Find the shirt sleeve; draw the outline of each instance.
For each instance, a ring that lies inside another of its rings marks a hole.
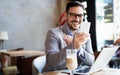
[[[84,63],[82,64],[92,65],[94,63],[94,59],[95,59],[92,47],[90,38],[80,49],[79,47],[78,54],[78,59],[79,61],[77,62],[82,61]]]

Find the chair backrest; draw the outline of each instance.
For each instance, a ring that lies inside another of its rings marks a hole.
[[[46,56],[44,55],[45,56],[40,56],[34,59],[32,63],[32,73],[33,75],[37,75],[38,73],[42,73],[42,69],[43,69],[46,63]]]
[[[119,38],[112,44],[115,45],[120,45],[120,38]]]

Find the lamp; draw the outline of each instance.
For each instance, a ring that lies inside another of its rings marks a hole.
[[[3,49],[3,42],[4,40],[8,40],[8,33],[5,31],[0,31],[0,38],[2,46],[2,51]]]

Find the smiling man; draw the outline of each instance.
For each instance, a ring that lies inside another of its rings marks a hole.
[[[43,72],[50,71],[61,70],[66,69],[66,49],[70,49],[77,50],[78,67],[79,66],[81,67],[85,65],[90,66],[94,63],[94,56],[91,43],[90,35],[89,33],[79,32],[80,30],[80,26],[83,21],[83,17],[84,7],[80,2],[76,1],[73,1],[69,2],[66,6],[66,23],[63,25],[57,28],[52,29],[48,31],[46,38],[45,44],[46,56],[46,60],[47,58],[46,64],[43,70]]]

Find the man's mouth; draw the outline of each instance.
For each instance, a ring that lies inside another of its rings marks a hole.
[[[74,25],[78,25],[80,23],[78,22],[74,22],[76,21],[72,22]]]

